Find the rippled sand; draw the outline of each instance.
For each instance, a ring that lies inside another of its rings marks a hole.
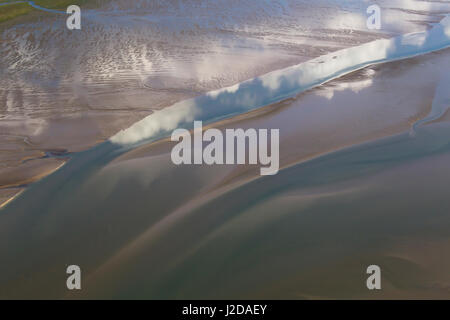
[[[445,4],[437,3],[390,2],[386,17],[386,30],[376,33],[367,31],[363,16],[365,5],[353,3],[338,6],[333,0],[325,1],[318,8],[307,1],[275,1],[268,3],[250,1],[212,2],[201,5],[194,1],[185,2],[181,7],[178,1],[152,2],[135,1],[96,1],[97,8],[83,10],[83,28],[81,32],[66,31],[64,19],[59,15],[40,12],[0,25],[0,73],[0,146],[5,152],[0,155],[4,170],[12,178],[17,168],[27,175],[27,180],[34,181],[36,175],[21,164],[24,158],[40,158],[42,153],[55,148],[72,152],[84,150],[104,140],[154,111],[186,98],[226,86],[342,48],[352,46],[405,31],[423,30],[429,22],[439,21]],[[0,187],[8,184],[0,180]],[[17,185],[23,179],[17,176]],[[45,164],[41,172],[48,171]],[[410,11],[412,5],[417,11]]]
[[[449,50],[437,53],[363,70],[332,82],[254,117],[249,115],[220,125],[224,127],[274,127],[281,122],[281,161],[286,168],[272,178],[256,176],[256,167],[212,166],[173,166],[170,160],[170,143],[162,142],[132,150],[104,166],[93,170],[88,176],[69,179],[70,183],[58,186],[68,172],[54,175],[10,207],[0,222],[1,243],[15,242],[14,248],[0,247],[5,262],[14,253],[16,264],[3,267],[3,297],[128,298],[431,298],[449,297],[447,286],[448,203],[446,194],[449,180],[447,176],[449,127],[440,122],[426,125],[413,138],[409,133],[412,123],[430,112],[440,74],[435,71],[449,62]],[[64,275],[54,276],[58,268],[75,262],[83,267],[85,291],[71,295],[59,287]],[[372,296],[365,288],[365,266],[378,263],[386,273],[383,279],[383,291]],[[29,197],[35,199],[33,220],[27,209]],[[32,255],[28,248],[18,257],[15,250],[32,246],[40,254]],[[56,247],[51,239],[64,239]],[[382,91],[385,99],[373,99]],[[345,148],[369,140],[375,142]],[[53,184],[58,189],[48,193]],[[370,78],[371,85],[363,85]],[[389,98],[390,91],[397,94]]]
[[[258,166],[174,166],[170,160],[171,143],[166,140],[144,144],[119,155],[110,141],[80,152],[152,110],[151,104],[160,98],[158,108],[166,106],[165,95],[174,101],[285,65],[342,45],[342,38],[330,46],[337,34],[331,30],[315,30],[313,40],[328,44],[298,55],[302,47],[307,51],[311,44],[286,49],[278,39],[296,44],[298,31],[280,7],[281,19],[259,21],[262,29],[270,26],[269,47],[257,54],[258,46],[238,50],[230,59],[243,61],[220,68],[208,63],[203,70],[212,78],[183,81],[169,72],[159,77],[151,72],[141,77],[142,89],[133,88],[133,69],[113,77],[102,86],[93,80],[91,87],[81,80],[69,116],[63,108],[55,119],[40,111],[36,119],[19,107],[7,109],[23,117],[2,119],[5,133],[4,141],[11,149],[2,179],[18,190],[13,181],[26,181],[27,174],[10,176],[17,149],[21,167],[42,161],[59,163],[73,157],[62,169],[37,182],[0,211],[0,298],[154,298],[186,299],[247,298],[323,299],[336,298],[449,298],[448,251],[450,223],[448,193],[450,179],[448,138],[450,134],[449,113],[422,125],[412,134],[412,125],[436,111],[436,102],[448,102],[446,72],[450,64],[450,49],[406,60],[369,67],[334,80],[293,98],[213,125],[219,128],[279,128],[282,170],[274,177],[260,177]],[[69,293],[64,287],[66,279],[65,266],[79,264],[83,271],[83,291]],[[251,28],[224,31],[227,21],[216,19],[212,34],[261,40],[258,32]],[[426,14],[433,3],[422,3],[425,7],[412,12],[407,8],[392,11],[421,20],[407,27],[425,28],[437,16]],[[365,269],[372,263],[382,267],[382,292],[369,292],[365,286]],[[349,32],[343,23],[358,23],[347,16],[334,24],[339,33],[352,43],[386,35]],[[190,66],[186,75],[199,74],[191,70],[209,58],[212,52],[203,53],[195,42],[197,51],[189,61],[175,63],[174,71]],[[120,50],[98,50],[98,60],[106,53],[124,52],[127,44],[117,42]],[[90,70],[87,56],[73,66],[74,70]],[[253,7],[256,17],[277,17],[275,8],[267,16]],[[204,42],[209,38],[203,34],[211,27],[206,22],[200,28]],[[215,61],[227,61],[221,50]],[[392,33],[406,27],[393,24]],[[329,12],[333,12],[333,1],[328,1]],[[146,70],[138,59],[138,71]],[[181,30],[186,32],[186,25],[180,20]],[[156,19],[142,13],[142,19]],[[119,66],[129,65],[115,58]],[[127,99],[136,105],[125,107]],[[214,77],[218,74],[223,76],[221,82]],[[102,110],[105,100],[110,107]],[[174,12],[161,17],[174,17]],[[22,92],[19,101],[26,101]],[[40,110],[34,105],[28,110]]]

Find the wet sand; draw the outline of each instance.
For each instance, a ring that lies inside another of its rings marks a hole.
[[[142,177],[143,168],[155,168],[172,183],[177,180],[177,188],[171,191],[180,198],[179,190],[191,187],[194,196],[169,211],[89,274],[88,285],[91,289],[85,297],[170,298],[218,299],[237,298],[273,298],[293,299],[312,298],[362,298],[447,299],[450,294],[448,283],[449,204],[447,200],[449,151],[447,146],[449,125],[434,125],[419,139],[411,138],[408,133],[330,154],[286,169],[272,179],[260,178],[232,189],[207,193],[204,186],[196,191],[197,181],[201,175],[202,186],[215,184],[227,172],[199,167],[189,170],[178,168],[168,169],[164,155],[152,157],[152,161],[132,160],[121,165],[115,164],[101,171],[95,179],[108,189],[109,198],[131,189],[131,193],[148,192],[150,208],[142,211],[153,215],[168,207],[169,198],[157,201],[168,182],[156,183],[151,174]],[[381,265],[383,272],[383,291],[370,293],[365,286],[365,268],[371,264]],[[113,280],[126,274],[127,282]]]
[[[135,10],[128,0],[125,5],[119,1],[96,1],[97,9],[87,8],[82,32],[74,33],[65,30],[64,20],[53,14],[39,12],[0,25],[1,63],[2,77],[0,81],[0,149],[7,152],[0,154],[4,171],[11,167],[7,184],[20,184],[22,180],[35,181],[37,175],[22,164],[23,159],[40,158],[42,154],[53,148],[74,152],[88,149],[153,112],[181,100],[221,88],[343,48],[404,32],[418,31],[428,28],[428,23],[437,22],[442,16],[441,4],[429,4],[417,8],[416,12],[408,12],[407,3],[388,3],[387,13],[400,15],[406,19],[389,21],[384,32],[368,32],[364,21],[356,12],[365,8],[356,4],[347,9],[337,8],[331,3],[329,10],[322,11],[307,3],[286,4],[274,2],[268,6],[256,3],[228,5],[214,4],[207,8],[192,3],[181,9],[176,2],[168,2],[163,6],[134,1],[139,8]],[[196,24],[181,18],[187,9],[197,14]],[[42,160],[32,167],[42,166],[40,176],[49,171]],[[23,144],[23,138],[35,144],[32,148]],[[118,10],[126,10],[127,14],[119,19]],[[14,178],[17,167],[22,175]],[[8,185],[0,181],[0,190]],[[233,7],[242,8],[238,13]]]
[[[450,298],[448,275],[450,228],[448,193],[449,183],[448,114],[419,128],[414,136],[409,134],[412,124],[430,113],[442,75],[450,66],[450,50],[446,50],[410,59],[369,67],[340,78],[288,100],[212,125],[219,128],[280,128],[281,171],[274,177],[259,177],[259,166],[174,166],[170,160],[171,143],[166,140],[143,145],[117,156],[115,146],[107,141],[84,152],[89,146],[143,115],[136,113],[114,125],[115,115],[92,110],[80,116],[76,108],[72,117],[63,116],[42,126],[41,119],[25,127],[36,134],[7,130],[13,156],[8,160],[14,163],[14,150],[21,150],[20,161],[25,160],[13,176],[9,166],[1,178],[10,189],[1,189],[7,195],[23,187],[16,185],[42,172],[38,163],[43,160],[50,170],[63,160],[57,153],[76,152],[63,168],[35,183],[0,211],[0,252],[3,262],[0,274],[0,298],[68,298],[210,299],[275,298],[293,299],[368,298]],[[83,291],[69,293],[65,288],[65,266],[79,264],[83,271]],[[371,264],[381,265],[383,279],[381,292],[369,292],[365,286],[365,268]],[[39,159],[52,149],[52,158]],[[93,101],[101,102],[104,96],[117,97],[108,93]],[[152,87],[162,83],[150,78]],[[29,171],[20,172],[24,165],[31,166]],[[174,78],[162,77],[174,85]]]
[[[301,95],[295,99],[262,111],[223,123],[219,127],[276,127],[281,123],[281,158],[284,168],[274,177],[259,177],[255,167],[237,166],[174,166],[170,160],[170,143],[163,141],[135,149],[93,170],[85,177],[67,179],[63,171],[41,181],[19,201],[11,203],[0,218],[0,243],[15,242],[15,249],[0,245],[5,261],[14,255],[16,264],[2,269],[2,297],[117,298],[283,298],[288,299],[371,298],[448,298],[450,294],[447,286],[448,215],[448,134],[450,129],[443,121],[426,124],[413,138],[409,133],[410,125],[430,112],[439,75],[438,69],[449,62],[449,50],[362,70]],[[56,275],[61,266],[76,263],[83,267],[85,291],[69,294],[59,284],[65,277]],[[373,294],[365,288],[365,268],[370,264],[379,264],[383,270],[383,291]],[[32,220],[26,205],[33,198],[35,214]],[[65,239],[57,246],[47,246],[56,239]],[[38,191],[52,189],[52,193],[39,196]],[[375,99],[381,90],[387,99]],[[31,254],[30,248],[40,248],[37,255]],[[16,254],[18,248],[24,248],[23,255]],[[389,91],[396,94],[388,99]]]
[[[437,83],[441,80],[444,70],[450,66],[450,52],[449,49],[422,57],[370,67],[343,77],[302,94],[296,98],[272,105],[205,127],[214,127],[222,130],[230,128],[280,129],[280,169],[315,157],[351,146],[408,131],[415,122],[425,117],[430,113]],[[170,152],[175,144],[166,139],[136,148],[115,159],[112,163],[133,159],[164,155],[170,158]],[[259,166],[236,166],[225,182],[230,183],[240,177],[246,179],[259,174]],[[379,92],[384,92],[383,99],[379,99]]]
[[[0,155],[0,160],[2,164],[0,168],[0,191],[19,186],[23,188],[58,169],[74,153],[88,149],[110,137],[119,128],[125,128],[149,113],[140,113],[118,112],[112,113],[91,111],[57,117],[53,116],[45,119],[31,119],[27,121],[19,120],[1,120],[0,133],[0,147],[2,151]],[[10,199],[6,196],[1,198],[0,204]],[[11,191],[6,191],[5,195]]]

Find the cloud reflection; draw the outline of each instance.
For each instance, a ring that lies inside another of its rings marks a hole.
[[[212,93],[177,103],[165,109],[157,111],[125,130],[121,131],[111,138],[111,142],[123,145],[136,143],[148,139],[154,138],[158,135],[164,136],[169,134],[171,130],[181,127],[191,129],[193,120],[201,120],[208,123],[227,118],[292,97],[306,90],[335,78],[373,64],[408,58],[414,56],[445,48],[450,45],[450,17],[447,17],[428,31],[404,35],[388,39],[381,39],[358,46],[331,53],[291,67],[271,72],[264,75]]]

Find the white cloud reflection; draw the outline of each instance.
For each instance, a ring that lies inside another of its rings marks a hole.
[[[372,64],[402,59],[437,50],[450,46],[450,18],[448,17],[428,31],[404,35],[388,39],[381,39],[358,46],[331,53],[291,67],[271,72],[260,77],[254,78],[233,86],[198,97],[177,103],[165,109],[156,112],[117,134],[110,139],[114,143],[125,145],[136,143],[142,140],[168,135],[170,131],[180,127],[191,128],[193,120],[201,120],[206,123],[226,118],[286,99],[322,83]]]

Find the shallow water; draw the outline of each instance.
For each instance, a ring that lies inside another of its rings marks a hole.
[[[86,151],[79,152],[61,169],[33,185],[14,201],[0,211],[0,298],[367,298],[373,298],[365,288],[365,268],[370,264],[382,265],[384,291],[377,296],[411,298],[449,297],[448,254],[449,232],[448,171],[450,127],[445,122],[417,126],[413,136],[409,132],[351,147],[284,168],[276,176],[253,179],[222,187],[234,168],[211,166],[179,167],[172,165],[167,153],[116,161],[118,157],[165,136],[172,128],[162,121],[162,129],[133,141],[139,144],[104,142]],[[135,1],[143,7],[123,18],[119,16],[124,2],[116,1],[100,9],[88,12],[87,32],[76,36],[88,41],[74,54],[75,44],[61,45],[65,32],[41,31],[29,32],[23,24],[2,34],[9,39],[3,47],[11,65],[2,67],[5,76],[6,116],[53,113],[52,103],[66,106],[58,112],[76,112],[87,105],[93,109],[112,100],[112,109],[123,109],[126,104],[115,96],[129,91],[143,97],[130,99],[150,109],[155,91],[168,96],[179,94],[178,99],[236,83],[266,71],[258,59],[246,69],[247,62],[270,50],[268,62],[281,50],[289,58],[266,67],[292,65],[291,52],[303,52],[293,60],[299,62],[342,46],[342,38],[333,42],[337,32],[353,45],[381,35],[346,34],[345,27],[336,22],[336,28],[309,30],[292,39],[292,31],[314,25],[313,20],[325,21],[330,16],[303,1],[295,2],[300,9],[309,8],[314,19],[296,21],[294,3],[277,1],[269,8],[255,4],[236,14],[233,5],[229,15],[213,21],[202,13],[221,9],[220,5],[201,9],[194,4],[181,8],[163,3],[149,8],[146,1]],[[146,41],[166,53],[182,51],[176,64],[162,63],[157,71],[153,70],[154,60],[145,67],[149,51]],[[83,290],[78,293],[67,292],[65,266],[79,264],[83,271]],[[429,78],[438,83],[428,120],[444,115],[447,82]],[[193,100],[199,101],[206,120],[214,121],[230,109],[213,107],[217,92]],[[397,49],[406,47],[406,51],[391,51],[390,60],[428,51],[411,51],[420,36],[393,41]],[[236,61],[236,56],[249,58],[240,64],[221,67],[209,62],[211,43],[220,38],[221,47],[213,61]],[[351,71],[332,64],[329,70],[310,80],[311,86],[334,77],[332,70],[344,73]],[[337,80],[336,91],[324,90],[332,104],[340,86],[358,93],[358,85]],[[199,31],[190,20],[177,19],[182,9],[199,14]],[[266,94],[258,105],[243,104],[252,108],[279,101],[277,94]],[[28,86],[28,82],[50,92],[40,94],[38,100],[24,98],[26,89],[32,97],[38,91]],[[300,40],[306,33],[320,44],[306,52],[300,49],[311,45]],[[423,47],[440,50],[446,45],[431,39]],[[188,32],[185,44],[174,46],[177,35]],[[50,48],[46,60],[39,60],[42,43]],[[383,98],[390,89],[377,85],[372,88]],[[425,11],[434,9],[442,15],[441,3],[429,3]],[[21,58],[13,57],[10,44],[19,46]],[[332,13],[338,1],[321,1]],[[145,29],[146,23],[157,21],[155,34]],[[362,7],[358,2],[348,1],[350,13]],[[77,59],[69,63],[57,55],[62,52]],[[244,49],[237,45],[227,52],[227,41],[245,44]],[[251,27],[239,26],[250,17],[256,19]],[[270,44],[263,49],[258,46],[262,38]],[[412,63],[433,63],[433,57]],[[186,69],[193,61],[206,64]],[[369,68],[367,91],[371,89],[371,76]],[[119,40],[103,47],[119,33]],[[16,91],[11,85],[27,82]],[[197,41],[193,47],[185,47],[193,38]],[[27,76],[36,72],[35,83]],[[38,105],[27,105],[28,101],[38,101]],[[37,34],[45,40],[37,44]],[[306,89],[296,85],[296,93]],[[136,78],[141,88],[136,93]],[[171,32],[175,38],[164,39]],[[251,92],[253,87],[244,85]]]
[[[390,271],[383,280],[383,297],[402,298],[448,297],[446,270],[450,263],[447,258],[448,171],[450,126],[443,123],[418,127],[415,135],[403,134],[333,153],[284,169],[277,175],[220,189],[234,168],[211,166],[179,167],[171,165],[169,152],[114,161],[128,149],[107,142],[77,155],[60,170],[32,186],[22,196],[0,212],[0,251],[2,255],[2,297],[179,298],[372,298],[365,290],[365,266],[376,263]],[[389,71],[399,75],[399,83],[412,72],[428,75],[420,69],[435,68],[436,58],[441,66],[446,57],[445,53],[398,63],[397,69],[387,65],[389,72],[380,74],[392,80]],[[65,282],[64,266],[76,263],[83,267],[85,290],[78,295],[68,294],[60,285]],[[396,112],[387,110],[386,116],[397,117]],[[396,89],[395,82],[389,82],[390,89]],[[362,97],[362,92],[354,92],[355,98]],[[375,84],[373,89],[378,91],[383,88]]]
[[[48,149],[60,148],[75,152],[89,148],[155,111],[171,105],[176,102],[249,79],[267,72],[295,64],[331,51],[369,41],[386,35],[366,32],[361,16],[365,14],[362,6],[354,1],[340,7],[333,1],[322,1],[320,10],[308,1],[277,1],[265,2],[244,0],[236,1],[185,1],[182,6],[179,1],[94,1],[99,5],[82,9],[82,31],[70,31],[66,28],[64,15],[38,12],[15,23],[0,25],[0,143],[0,148],[8,151],[0,153],[1,165],[7,170],[20,166],[23,158],[38,158]],[[350,16],[359,17],[349,24],[329,23],[328,19]],[[18,135],[28,140],[32,146],[23,143],[23,139],[14,139]],[[413,30],[424,29],[418,23]],[[433,14],[432,19],[438,20],[441,16]],[[34,180],[30,172],[28,179]]]
[[[376,263],[391,271],[384,281],[394,288],[383,292],[386,296],[413,297],[448,296],[449,292],[433,289],[434,281],[442,284],[449,261],[444,254],[441,265],[427,266],[426,261],[406,259],[399,253],[395,253],[396,246],[403,244],[438,242],[444,246],[449,236],[448,169],[450,127],[443,123],[418,129],[414,138],[407,133],[371,143],[342,150],[283,170],[277,176],[260,178],[227,192],[215,194],[203,188],[214,184],[227,174],[227,169],[199,166],[188,169],[167,164],[167,155],[134,160],[104,169],[93,169],[92,164],[108,160],[88,158],[91,170],[78,171],[74,161],[49,177],[36,184],[0,213],[0,250],[2,254],[1,297],[14,297],[215,298],[248,298],[365,297],[364,265]],[[63,266],[76,263],[82,266],[86,278],[84,291],[77,295],[68,294],[61,286],[65,274],[54,272]]]

